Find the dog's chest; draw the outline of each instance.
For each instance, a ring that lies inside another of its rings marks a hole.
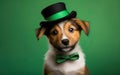
[[[54,71],[55,74],[53,75],[77,75],[80,69],[84,68],[85,66],[84,54],[80,53],[79,54],[80,58],[78,60],[72,61],[67,61],[61,64],[56,64],[54,60],[49,57],[48,58],[46,62],[45,60],[46,65],[53,71]],[[49,61],[48,62],[48,60],[49,60]]]
[[[82,67],[84,64],[79,62],[79,60],[75,61],[70,61],[72,62],[69,61],[64,63],[59,66],[58,66],[55,68],[52,69],[57,70],[60,72],[64,75],[77,75],[78,71],[79,73],[80,68],[84,68]]]

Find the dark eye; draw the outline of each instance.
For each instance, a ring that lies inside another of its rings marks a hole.
[[[73,32],[74,29],[73,28],[69,28],[69,32]]]
[[[57,35],[59,33],[57,32],[59,31],[56,30],[52,31],[53,36],[54,35]]]

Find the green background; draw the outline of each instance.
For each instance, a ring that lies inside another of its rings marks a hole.
[[[0,0],[0,75],[42,75],[42,69],[43,65],[44,55],[48,48],[47,41],[46,37],[44,35],[38,42],[35,35],[35,29],[39,27],[39,22],[44,20],[40,12],[43,8],[51,4],[61,1],[65,2],[67,6],[68,11],[76,10],[78,14],[77,16],[79,19],[86,20],[90,22],[90,33],[88,37],[82,32],[80,42],[80,44],[83,50],[86,55],[86,63],[89,68],[90,72],[90,75],[120,75],[120,23],[120,0]]]

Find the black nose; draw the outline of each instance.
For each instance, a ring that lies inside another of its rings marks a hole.
[[[62,42],[64,45],[68,45],[69,44],[69,40],[67,39],[63,39]]]

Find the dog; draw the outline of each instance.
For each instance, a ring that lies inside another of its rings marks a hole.
[[[81,34],[82,29],[87,36],[89,33],[89,31],[90,27],[88,22],[87,21],[83,21],[79,19],[75,18],[71,18],[71,19],[66,20],[58,23],[49,27],[50,26],[41,26],[41,28],[36,29],[36,35],[37,39],[39,39],[44,35],[48,38],[49,48],[49,49],[45,55],[44,66],[44,75],[89,75],[89,72],[87,67],[85,63],[84,52],[83,54],[81,47],[80,49],[79,41]],[[56,62],[57,55],[62,56],[67,56],[72,54],[74,53],[78,53],[78,58],[75,60],[71,60],[60,58],[61,59],[66,60],[64,61]]]

